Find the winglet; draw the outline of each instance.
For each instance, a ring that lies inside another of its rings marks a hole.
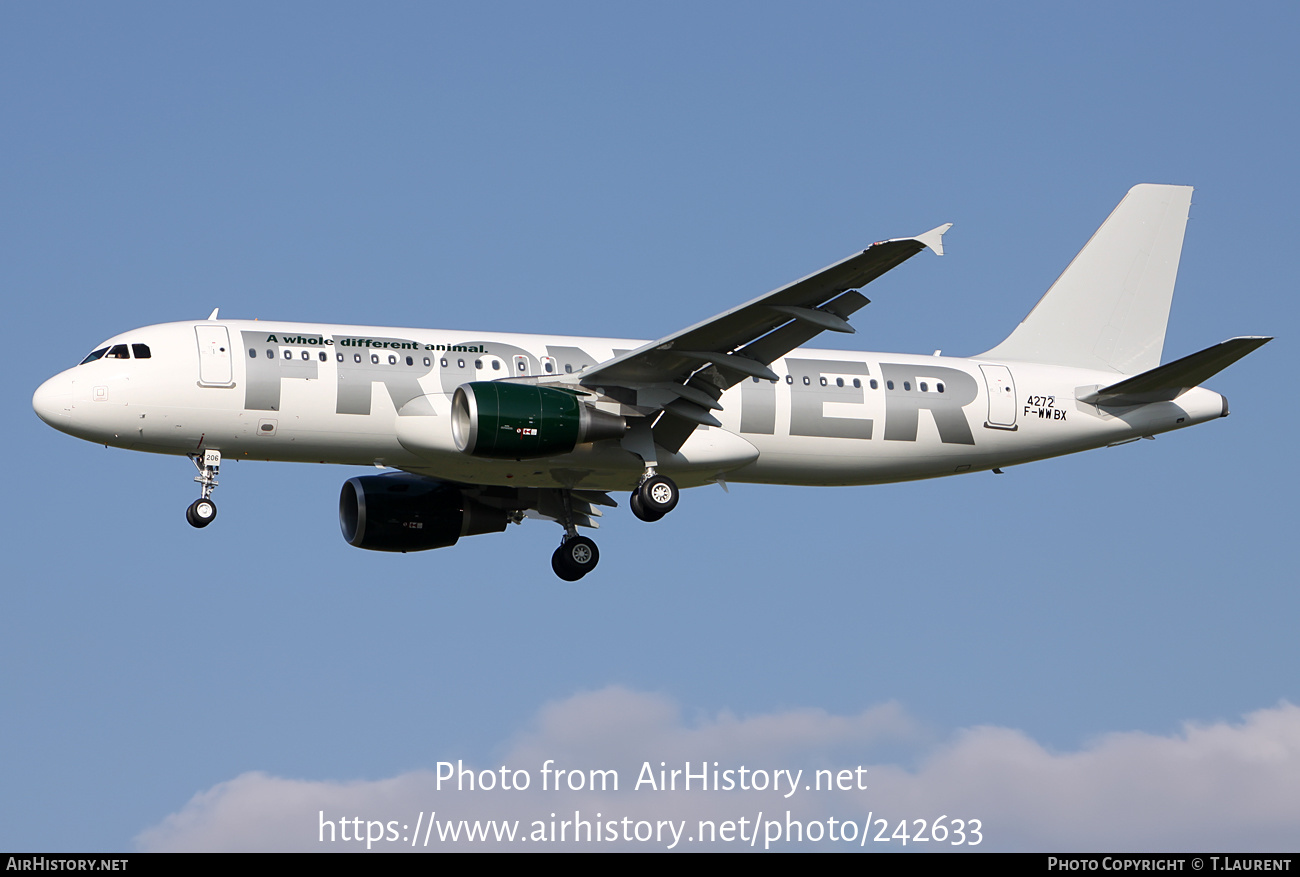
[[[207,318],[208,321],[218,320],[218,315],[219,307],[215,308]]]
[[[913,238],[936,253],[936,255],[940,256],[944,255],[942,240],[943,235],[952,227],[952,223],[946,223]]]

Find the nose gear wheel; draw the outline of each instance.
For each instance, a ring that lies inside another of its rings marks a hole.
[[[186,511],[186,520],[195,528],[204,528],[215,519],[217,512],[215,504],[212,500],[201,498],[190,505]]]

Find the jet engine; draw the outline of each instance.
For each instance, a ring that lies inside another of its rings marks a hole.
[[[466,383],[455,391],[451,425],[454,442],[460,451],[475,456],[502,459],[530,459],[569,453],[580,443],[619,438],[627,431],[624,417],[597,409],[579,399],[574,391],[528,384],[495,381]]]
[[[461,488],[416,475],[394,474],[355,476],[344,483],[340,498],[340,524],[344,538],[353,546],[373,550],[401,552],[425,550],[452,546],[463,536],[503,531],[507,523],[507,512],[487,506],[466,495]]]

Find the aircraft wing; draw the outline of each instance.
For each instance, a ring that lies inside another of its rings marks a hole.
[[[721,409],[717,402],[723,391],[749,377],[777,380],[769,364],[824,331],[854,332],[846,319],[870,301],[856,290],[928,247],[942,256],[942,236],[951,226],[951,222],[917,236],[876,242],[863,251],[716,316],[585,370],[579,380],[584,387],[621,387],[638,390],[638,404],[664,410],[654,428],[654,442],[675,452],[698,424],[721,425],[708,411]]]

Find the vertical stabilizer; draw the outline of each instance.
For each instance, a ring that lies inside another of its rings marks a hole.
[[[1193,187],[1141,183],[1130,191],[1019,326],[1001,344],[981,355],[991,359],[1014,360],[1108,370],[1130,376],[1156,367],[1160,362]]]

